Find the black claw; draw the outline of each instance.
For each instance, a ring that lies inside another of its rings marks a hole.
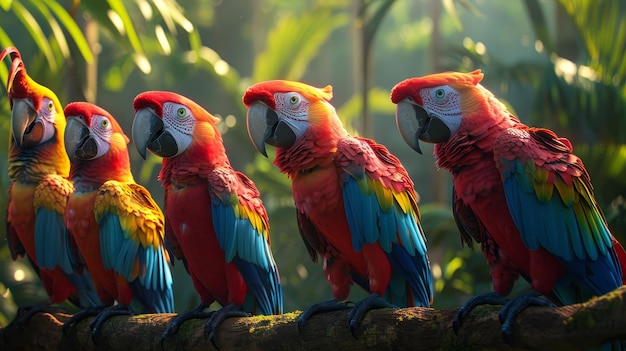
[[[218,327],[225,319],[233,317],[248,317],[252,314],[235,309],[241,307],[232,303],[225,306],[221,309],[215,312],[210,316],[208,321],[204,324],[204,335],[210,339],[214,347],[219,350],[219,348],[216,343],[216,332]]]
[[[355,304],[353,309],[349,312],[347,316],[351,333],[355,338],[357,330],[360,326],[360,323],[366,312],[373,309],[388,308],[392,308],[397,309],[398,307],[389,303],[380,297],[380,295],[374,293],[365,299]]]
[[[133,315],[133,313],[129,306],[125,305],[116,305],[104,309],[99,313],[96,316],[89,324],[91,331],[92,340],[96,345],[96,341],[100,334],[101,328],[107,320],[114,316],[125,315]]]
[[[309,318],[318,313],[328,312],[347,309],[351,308],[348,304],[336,298],[334,298],[329,300],[317,303],[310,306],[302,312],[298,318],[297,323],[298,327],[298,331],[301,332],[305,324]]]
[[[91,307],[83,309],[79,311],[71,317],[62,325],[62,331],[66,336],[70,326],[88,317],[99,315],[98,314],[108,306],[102,305],[101,306]]]
[[[475,296],[471,298],[460,307],[456,313],[453,319],[452,325],[454,333],[457,335],[461,327],[463,321],[471,312],[475,308],[480,305],[488,304],[493,305],[502,305],[507,303],[509,301],[507,299],[494,292],[490,292]]]
[[[543,295],[533,291],[515,298],[510,301],[503,306],[498,315],[501,326],[501,330],[503,338],[507,344],[511,345],[512,339],[512,331],[515,320],[519,314],[525,309],[532,306],[556,307],[556,305],[547,299],[540,297]]]
[[[18,315],[23,312],[23,314],[18,318],[15,319],[19,325],[23,325],[27,323],[35,314],[42,313],[52,313],[65,311],[61,308],[52,306],[45,304],[36,304],[22,307],[18,310]]]
[[[166,329],[161,336],[161,345],[164,350],[164,342],[170,338],[177,333],[182,324],[188,320],[192,319],[203,318],[210,318],[214,312],[204,312],[204,309],[208,306],[201,302],[199,305],[192,310],[182,313],[172,319],[168,325]]]

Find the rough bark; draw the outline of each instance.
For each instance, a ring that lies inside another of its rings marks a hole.
[[[502,339],[498,319],[499,306],[480,306],[466,319],[458,335],[451,330],[451,321],[457,309],[408,308],[396,310],[384,309],[368,312],[355,338],[349,331],[345,311],[320,314],[311,318],[300,333],[295,321],[299,313],[288,313],[280,316],[227,319],[218,329],[216,343],[221,351],[230,350],[395,350],[584,350],[610,340],[626,339],[626,287],[622,287],[613,292],[583,304],[555,308],[537,307],[530,308],[521,313],[516,322],[511,347]],[[69,315],[40,313],[23,325],[1,329],[0,350],[109,350],[136,351],[161,349],[161,334],[174,314],[125,316],[114,317],[106,323],[95,345],[91,338],[87,319],[75,325],[64,335],[60,327]],[[162,345],[164,350],[216,350],[215,346],[203,334],[204,320],[192,320],[185,323],[177,334]]]

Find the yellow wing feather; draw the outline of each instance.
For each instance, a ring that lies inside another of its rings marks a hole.
[[[164,235],[164,217],[162,211],[153,199],[148,191],[141,185],[133,183],[122,183],[115,181],[108,181],[101,186],[99,193],[96,197],[94,206],[97,222],[107,213],[112,213],[117,214],[123,230],[130,239],[140,242],[143,247],[153,246],[155,250],[163,243]]]
[[[70,181],[59,175],[55,174],[50,174],[45,177],[38,185],[36,188],[33,203],[36,210],[42,208],[59,213],[59,214],[64,215],[68,197],[73,193],[74,189],[73,185]]]

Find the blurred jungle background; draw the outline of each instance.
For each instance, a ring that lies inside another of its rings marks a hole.
[[[250,84],[267,79],[301,80],[316,86],[334,85],[334,104],[351,133],[376,139],[395,153],[409,170],[421,199],[422,223],[427,235],[436,291],[434,307],[456,307],[473,294],[491,291],[491,279],[479,249],[463,248],[450,210],[451,182],[447,172],[435,169],[431,146],[424,144],[424,155],[415,154],[399,137],[394,120],[395,106],[389,101],[389,90],[402,79],[445,70],[470,71],[480,67],[486,75],[483,84],[508,104],[526,124],[548,127],[571,140],[578,155],[582,157],[594,183],[596,194],[614,234],[626,244],[626,103],[626,2],[615,0],[313,0],[110,0],[104,1],[0,0],[0,47],[15,46],[21,51],[27,69],[32,78],[56,92],[63,104],[84,99],[110,110],[130,136],[133,116],[132,101],[138,93],[148,90],[170,90],[190,97],[221,119],[220,126],[233,167],[248,174],[260,189],[270,217],[273,251],[281,274],[286,311],[301,310],[312,303],[331,298],[331,291],[323,276],[321,264],[312,264],[299,235],[288,180],[265,158],[255,151],[247,136],[242,93]],[[17,306],[46,299],[45,292],[26,260],[12,261],[6,242],[5,218],[2,214],[0,229],[0,326],[14,317]],[[6,165],[11,112],[4,87],[0,94],[0,210],[5,213],[8,178]],[[144,162],[131,142],[129,146],[135,176],[162,205],[163,193],[157,178],[161,160],[151,156]],[[180,312],[194,307],[199,301],[182,263],[174,267],[176,310]],[[8,62],[0,64],[0,79],[5,87]],[[355,286],[350,299],[359,300],[366,295]],[[518,282],[517,293],[528,288],[526,282]]]

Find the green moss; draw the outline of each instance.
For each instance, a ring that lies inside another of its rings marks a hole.
[[[440,350],[445,351],[449,350],[452,351],[471,351],[475,349],[470,346],[462,342],[456,337],[451,333],[446,333],[442,340],[442,342]]]
[[[263,333],[272,330],[276,325],[295,321],[300,314],[300,311],[286,313],[280,316],[273,315],[269,316],[262,315],[254,316],[249,317],[252,325],[250,328],[249,332],[253,334]]]
[[[335,336],[336,332],[335,333],[335,328],[334,326],[330,326],[327,330],[326,335],[327,337],[331,337]]]
[[[590,312],[583,310],[574,314],[569,318],[565,322],[567,332],[568,331],[578,330],[585,329],[589,329],[594,327],[596,323],[596,317]]]
[[[138,319],[150,319],[154,316],[151,314],[137,314],[139,315],[134,315],[133,318]]]
[[[604,316],[595,315],[598,313],[585,309],[581,309],[573,314],[572,316],[565,321],[566,330],[570,331],[594,328],[599,318],[606,317]],[[585,303],[585,305],[592,303],[597,304],[599,308],[601,303],[603,309],[608,311],[621,309],[623,302],[622,300],[621,289],[617,289],[602,296],[595,300]]]
[[[472,310],[471,314],[472,316],[473,317],[477,319],[489,317],[490,315],[494,313],[498,313],[502,306],[498,305],[481,305]]]

